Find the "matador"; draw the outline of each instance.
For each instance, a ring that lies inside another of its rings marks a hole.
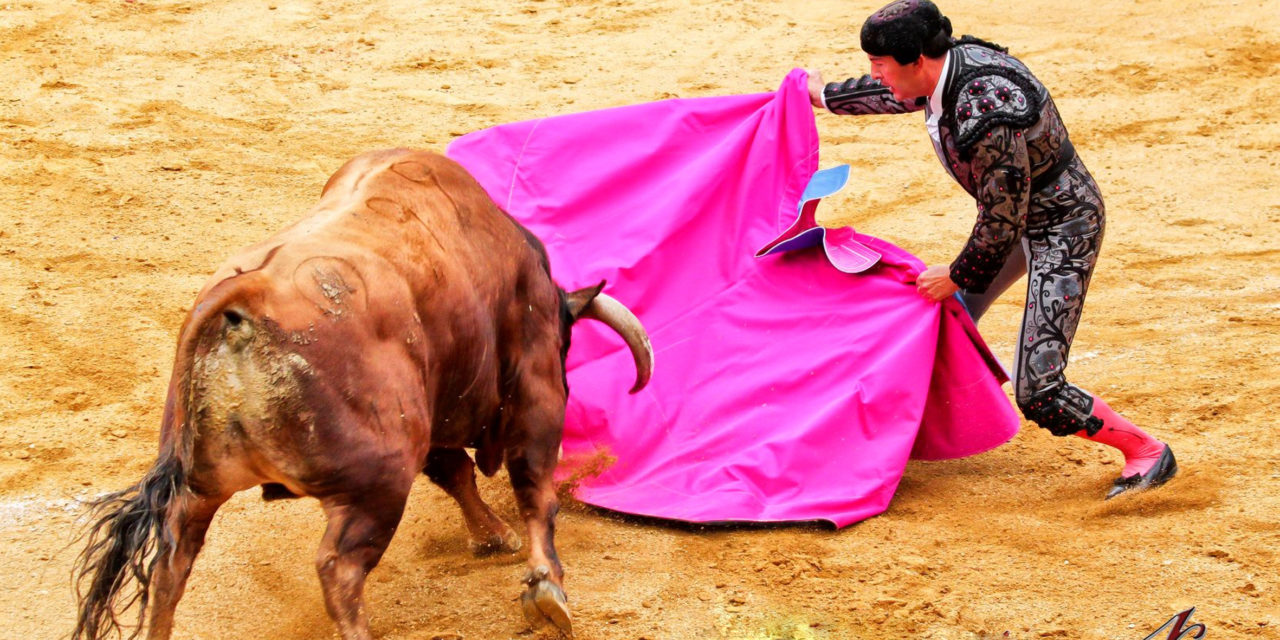
[[[1025,417],[1058,436],[1074,435],[1115,447],[1125,455],[1125,467],[1106,495],[1108,499],[1128,491],[1159,486],[1174,476],[1178,468],[1171,448],[1115,412],[1100,398],[1069,382],[1064,372],[1105,231],[1105,208],[1099,188],[1074,148],[1048,90],[1020,60],[1008,54],[1007,49],[972,36],[953,38],[950,20],[930,0],[897,0],[875,12],[861,27],[861,46],[871,62],[871,74],[824,85],[820,73],[810,70],[810,96],[815,106],[840,115],[886,114],[922,111],[936,152],[949,175],[976,200],[977,220],[965,245],[950,265],[929,268],[916,280],[921,294],[938,300],[957,293],[976,322],[993,301],[1025,273],[1029,279],[1013,370],[1016,403]]]

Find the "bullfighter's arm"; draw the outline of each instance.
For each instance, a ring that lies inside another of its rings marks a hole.
[[[821,96],[823,106],[831,112],[840,115],[885,114],[913,112],[923,109],[924,101],[916,101],[905,103],[896,100],[889,89],[869,75],[865,75],[859,78],[850,78],[840,83],[828,83],[823,90]]]
[[[950,277],[961,288],[974,293],[984,292],[1002,267],[1024,228],[1030,200],[1030,168],[1027,148],[1022,130],[1003,126],[995,126],[971,147],[972,160],[971,168],[978,212],[977,221],[964,248],[950,266]]]

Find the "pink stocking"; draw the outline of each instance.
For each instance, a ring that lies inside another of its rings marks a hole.
[[[1146,473],[1155,465],[1166,445],[1145,432],[1118,414],[1099,398],[1094,395],[1093,415],[1103,421],[1103,426],[1095,435],[1089,436],[1086,431],[1077,432],[1076,435],[1092,441],[1108,445],[1120,450],[1125,458],[1125,466],[1120,476],[1125,478]]]

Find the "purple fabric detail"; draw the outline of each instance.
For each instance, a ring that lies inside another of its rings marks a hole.
[[[776,238],[771,241],[756,253],[757,257],[806,248],[821,244],[827,257],[836,268],[846,273],[860,273],[874,266],[881,258],[878,253],[857,241],[855,232],[849,228],[828,229],[818,225],[816,219],[816,208],[822,197],[833,195],[846,185],[849,175],[849,165],[840,165],[815,172],[801,196],[798,214],[793,222]]]

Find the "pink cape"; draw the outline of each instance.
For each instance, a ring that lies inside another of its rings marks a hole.
[[[567,466],[603,453],[617,458],[601,475],[582,479],[575,494],[586,503],[628,513],[689,521],[829,521],[841,527],[885,511],[909,459],[948,459],[983,452],[1010,439],[1019,423],[1000,385],[1005,379],[957,301],[928,302],[910,284],[924,265],[889,243],[844,229],[840,239],[880,254],[878,263],[855,274],[840,271],[816,248],[756,258],[754,254],[795,222],[802,194],[818,166],[818,138],[803,71],[790,73],[776,93],[664,101],[504,125],[466,135],[449,146],[448,154],[471,171],[495,201],[546,243],[555,279],[568,290],[608,280],[606,291],[632,309],[647,327],[656,355],[655,373],[647,389],[629,396],[635,371],[628,350],[615,333],[594,322],[576,324],[568,362],[570,396],[563,439]]]

